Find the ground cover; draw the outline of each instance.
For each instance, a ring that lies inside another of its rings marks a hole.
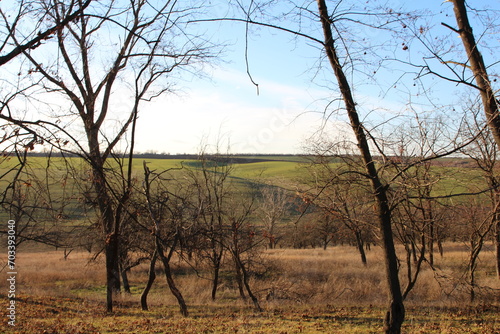
[[[329,247],[326,251],[319,249],[276,249],[262,252],[262,263],[268,269],[251,280],[264,309],[261,314],[239,299],[229,268],[225,268],[218,301],[211,301],[208,281],[203,277],[205,273],[201,270],[196,273],[180,260],[174,260],[173,271],[179,287],[185,295],[191,315],[186,318],[180,316],[175,301],[168,291],[160,270],[150,298],[150,311],[140,311],[139,297],[145,281],[147,265],[134,268],[130,274],[132,293],[117,297],[116,313],[110,314],[105,313],[105,282],[103,260],[100,256],[91,262],[92,254],[75,250],[65,258],[63,250],[48,250],[40,247],[28,248],[23,246],[18,253],[18,293],[16,327],[7,327],[6,307],[0,308],[4,333],[205,333],[377,333],[381,331],[385,305],[383,270],[378,247],[368,252],[368,267],[362,264],[354,247],[348,246]],[[440,279],[429,268],[425,269],[414,291],[407,302],[407,320],[404,326],[404,333],[496,333],[500,331],[500,305],[499,294],[500,284],[492,271],[492,250],[486,249],[479,264],[478,301],[469,304],[466,287],[460,280],[467,257],[465,245],[457,243],[445,245],[444,258],[436,258]],[[5,306],[8,299],[2,290],[0,299]]]
[[[107,314],[101,304],[91,300],[79,298],[29,297],[19,300],[19,317],[15,328],[4,327],[8,333],[94,334],[117,333],[133,333],[137,334],[160,333],[196,334],[203,333],[253,333],[268,334],[317,333],[380,333],[383,327],[380,318],[383,309],[364,307],[336,307],[331,305],[317,306],[274,307],[258,313],[247,307],[210,306],[202,305],[191,307],[191,314],[188,318],[181,317],[174,306],[161,306],[151,311],[145,312],[125,303],[121,304],[113,314]],[[403,328],[404,333],[498,333],[500,326],[498,318],[499,309],[494,307],[454,308],[429,308],[410,308],[406,311],[410,314]]]

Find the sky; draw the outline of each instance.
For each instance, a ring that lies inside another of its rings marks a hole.
[[[332,137],[347,138],[351,135],[344,115],[337,114],[325,121],[325,115],[329,115],[331,110],[342,105],[337,100],[325,114],[326,106],[334,99],[339,97],[331,68],[327,66],[318,70],[319,59],[325,55],[313,42],[300,38],[294,38],[289,34],[262,27],[251,27],[248,43],[249,72],[259,87],[258,91],[248,75],[245,60],[245,27],[243,23],[212,22],[199,25],[208,38],[218,40],[227,45],[217,63],[206,66],[203,76],[186,75],[185,80],[176,81],[176,90],[172,93],[165,94],[142,106],[138,122],[135,151],[165,153],[196,153],[206,146],[210,152],[218,145],[220,151],[233,153],[294,154],[304,153],[308,138],[322,131]],[[411,74],[405,75],[406,85],[392,83],[400,78],[400,73],[377,70],[377,82],[370,79],[366,68],[362,68],[364,75],[346,70],[352,83],[361,118],[372,126],[403,115],[412,109],[423,113],[441,100],[447,102],[456,88],[435,78],[424,78],[434,91],[433,102],[416,102],[420,88],[412,82]],[[387,0],[396,7],[403,4],[410,9],[425,9],[438,15],[434,20],[437,29],[446,29],[439,24],[440,20],[455,25],[451,4],[445,1],[423,0],[417,3],[398,0]],[[346,31],[374,43],[389,37],[382,32],[362,27],[357,32]],[[210,16],[229,17],[225,6],[216,1],[210,1],[214,6]],[[393,54],[401,55],[404,51],[399,42],[389,41],[397,47]],[[419,58],[423,55],[413,49],[417,43],[410,45],[413,57]],[[320,23],[313,27],[316,37],[321,38]],[[409,109],[408,102],[411,96],[414,104]],[[357,56],[363,62],[363,54]],[[440,90],[448,94],[439,94]]]
[[[296,51],[290,37],[284,34],[277,34],[267,29],[258,36],[251,36],[249,42],[249,67],[252,77],[259,85],[258,90],[247,75],[244,55],[245,33],[243,24],[223,24],[218,27],[219,38],[230,44],[225,49],[222,63],[208,68],[207,78],[195,78],[186,83],[180,82],[176,93],[163,96],[147,107],[147,111],[141,114],[138,129],[137,150],[176,153],[197,153],[202,145],[215,146],[219,140],[224,151],[228,148],[233,153],[289,153],[294,154],[301,153],[305,139],[311,136],[323,123],[321,111],[323,103],[317,103],[329,95],[328,90],[318,87],[310,81],[312,76],[308,71],[314,61],[319,52],[306,46],[302,51]]]
[[[219,143],[219,149],[225,151],[228,147],[232,153],[299,153],[304,140],[323,124],[322,116],[318,111],[320,107],[313,102],[322,97],[321,90],[309,89],[306,84],[301,86],[263,79],[259,79],[259,95],[245,73],[237,70],[222,68],[216,70],[211,82],[196,83],[176,94],[165,95],[156,101],[140,116],[137,135],[137,150],[176,153],[194,153],[199,151],[202,146],[207,145],[212,148]]]
[[[240,23],[211,23],[209,31],[229,44],[224,53],[223,62],[210,69],[207,79],[194,79],[184,84],[178,93],[162,97],[147,107],[147,112],[142,112],[139,122],[136,150],[141,152],[192,153],[198,152],[202,146],[207,145],[213,148],[220,141],[219,149],[226,150],[228,145],[231,153],[274,153],[301,154],[309,137],[326,127],[326,131],[348,127],[347,122],[340,117],[325,122],[323,111],[335,92],[335,83],[330,68],[323,68],[315,78],[318,59],[323,55],[317,47],[303,39],[293,39],[290,35],[265,28],[254,28],[250,36],[248,52],[249,67],[253,80],[259,84],[259,94],[247,74],[244,55],[245,35],[244,25]],[[379,87],[367,84],[362,88],[355,88],[356,98],[363,104],[359,112],[368,114],[381,106],[398,114],[405,109],[408,96],[403,93],[402,98],[382,94]],[[418,3],[421,8],[448,13],[453,20],[452,5],[432,0],[425,0]],[[366,28],[366,37],[375,39],[381,37]],[[393,78],[388,74],[386,79],[382,76],[378,79],[390,85]],[[392,114],[380,113],[381,119],[390,118]],[[403,1],[393,1],[395,7]],[[321,76],[331,76],[327,81]],[[349,131],[338,131],[343,134]]]

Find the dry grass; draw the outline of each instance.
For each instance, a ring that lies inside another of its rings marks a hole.
[[[33,323],[38,323],[39,328],[46,328],[46,333],[122,333],[123,328],[134,328],[133,333],[164,333],[169,327],[168,333],[301,333],[344,333],[372,333],[380,330],[386,302],[384,272],[380,248],[373,248],[368,254],[368,267],[363,265],[355,248],[346,246],[323,249],[294,250],[290,249],[266,251],[258,267],[258,273],[251,282],[265,309],[264,313],[256,314],[240,300],[229,267],[223,274],[217,302],[210,299],[210,281],[200,277],[188,266],[176,260],[173,264],[176,281],[192,311],[192,316],[186,320],[178,316],[175,300],[170,294],[160,269],[149,299],[151,311],[145,313],[139,310],[139,296],[147,276],[147,264],[136,267],[131,271],[132,294],[118,297],[117,314],[107,315],[104,311],[105,287],[104,263],[101,258],[89,263],[91,254],[73,251],[65,261],[62,251],[18,252],[18,294],[21,299],[18,333],[43,333],[33,330]],[[481,257],[478,270],[478,301],[473,304],[468,303],[468,291],[463,279],[463,272],[467,258],[465,248],[457,244],[445,245],[445,257],[436,256],[436,272],[426,266],[406,303],[408,308],[406,330],[412,333],[460,333],[466,325],[477,333],[500,332],[498,320],[500,281],[495,276],[492,251],[485,251]],[[113,323],[118,329],[114,331],[106,330]],[[208,272],[200,271],[199,275],[208,277]],[[160,326],[158,331],[146,329]]]
[[[68,296],[74,293],[78,294],[78,290],[96,290],[105,283],[104,263],[100,260],[94,261],[90,261],[91,255],[85,252],[74,252],[70,254],[67,260],[64,259],[63,251],[54,251],[27,253],[20,251],[17,256],[18,284],[22,290],[22,293],[38,295],[53,296]]]
[[[288,287],[288,293],[297,295],[297,301],[304,303],[336,303],[353,306],[384,305],[386,298],[385,268],[383,262],[381,249],[375,247],[367,253],[368,264],[365,268],[361,261],[359,256],[354,247],[335,247],[325,250],[316,249],[302,250],[274,250],[267,253],[281,274],[278,281],[273,282],[274,289]],[[465,280],[465,272],[467,261],[467,252],[464,246],[457,244],[448,244],[444,246],[445,252],[443,257],[436,255],[434,271],[425,263],[417,283],[409,295],[407,303],[414,305],[440,305],[461,304],[469,299],[468,286]],[[481,255],[477,271],[479,303],[499,303],[500,280],[495,277],[494,256],[493,251],[486,251]],[[406,284],[406,265],[401,263],[401,278],[402,284]]]
[[[368,265],[364,267],[354,247],[339,247],[326,249],[282,249],[266,251],[259,267],[260,275],[254,278],[252,283],[261,300],[277,304],[329,304],[333,303],[350,306],[384,305],[386,299],[385,292],[384,266],[380,249],[374,248],[367,253]],[[18,280],[23,292],[27,294],[57,296],[76,296],[102,298],[105,279],[103,258],[99,258],[95,261],[91,261],[91,254],[83,252],[72,252],[66,261],[62,251],[46,251],[48,252],[19,253],[17,262],[19,271]],[[436,271],[425,265],[415,287],[408,297],[408,302],[417,305],[461,303],[468,300],[468,287],[465,281],[465,271],[467,259],[465,248],[455,244],[445,245],[445,254],[443,258],[436,256]],[[194,304],[204,304],[211,303],[210,292],[210,272],[201,270],[197,275],[189,266],[174,260],[173,267],[177,283],[188,301]],[[493,252],[486,250],[481,256],[477,272],[479,303],[499,303],[500,282],[495,275]],[[230,267],[223,274],[218,297],[223,301],[234,302],[239,300]],[[150,300],[152,304],[174,303],[175,301],[167,291],[165,280],[159,267],[157,279]],[[133,269],[130,275],[132,286],[132,296],[124,296],[124,300],[136,300],[147,277],[147,263]],[[402,283],[407,280],[402,274]],[[406,272],[403,265],[402,273]]]

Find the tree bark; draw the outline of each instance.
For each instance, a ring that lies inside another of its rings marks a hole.
[[[189,314],[188,309],[182,294],[175,284],[171,271],[170,264],[169,265],[170,259],[170,255],[167,259],[163,251],[163,248],[160,243],[160,239],[156,241],[157,246],[156,250],[161,260],[163,265],[167,283],[169,288],[171,292],[177,300],[179,305],[181,314],[186,318]]]
[[[239,292],[241,299],[245,301],[246,299],[245,290],[244,288],[243,277],[240,264],[239,264],[235,254],[233,257],[235,262],[235,268],[236,280],[238,287]]]
[[[105,236],[106,278],[107,289],[106,308],[108,312],[113,312],[113,295],[120,291],[119,247],[119,239],[118,237],[119,223],[115,218],[112,202],[108,192],[104,164],[105,159],[101,155],[97,134],[98,134],[95,124],[89,124],[89,122],[85,122],[85,130],[87,134],[90,150],[90,154],[89,161],[93,170],[93,177],[92,184],[96,194],[96,199],[100,216],[103,235]]]
[[[216,296],[219,284],[219,277],[222,259],[224,250],[223,249],[213,237],[212,242],[212,258],[211,258],[213,266],[213,270],[212,289],[211,296],[212,300],[216,301]]]
[[[258,299],[253,293],[250,286],[249,281],[249,277],[248,273],[243,264],[239,255],[240,254],[233,254],[235,262],[237,269],[240,273],[241,277],[241,282],[244,286],[257,311],[262,313],[262,309],[258,300]]]
[[[398,273],[398,262],[394,242],[392,230],[392,218],[387,195],[388,186],[383,184],[379,176],[373,159],[370,150],[364,129],[360,121],[350,87],[336,52],[333,36],[331,29],[331,22],[326,5],[325,0],[317,0],[319,13],[325,39],[324,46],[328,59],[337,79],[338,84],[347,112],[350,122],[351,127],[356,137],[358,146],[364,165],[365,171],[369,178],[376,202],[376,213],[380,228],[384,253],[386,272],[386,276],[389,289],[390,305],[385,318],[385,333],[400,333],[402,324],[405,316],[405,311]]]
[[[494,235],[495,241],[494,239],[495,245],[496,254],[495,260],[496,264],[497,278],[500,279],[500,213],[496,211],[495,216],[495,222],[494,229],[495,227]]]
[[[128,279],[128,269],[123,267],[123,265],[120,265],[120,269],[121,277],[123,285],[123,290],[124,292],[129,294],[131,293],[129,280]]]
[[[363,265],[367,266],[367,262],[366,253],[365,253],[363,240],[360,231],[356,231],[355,234],[357,247],[360,254]]]
[[[148,280],[146,285],[141,295],[141,306],[142,310],[147,311],[148,309],[147,298],[151,288],[156,278],[155,265],[156,265],[157,255],[158,254],[156,250],[155,250],[151,259],[150,265],[149,267]]]
[[[212,288],[211,297],[213,301],[215,301],[218,288],[219,276],[220,269],[220,265],[217,265],[214,269],[212,283]]]
[[[474,75],[477,86],[479,90],[482,101],[483,107],[489,127],[492,133],[496,143],[497,149],[500,148],[500,116],[498,104],[487,71],[485,64],[474,37],[473,30],[469,22],[465,0],[452,0],[459,33],[470,63],[470,67]],[[498,277],[500,280],[500,248],[499,221],[497,221],[496,226],[495,244],[496,254],[496,261]]]

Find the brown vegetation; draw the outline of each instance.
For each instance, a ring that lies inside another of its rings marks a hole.
[[[363,265],[354,246],[337,246],[326,249],[273,249],[265,252],[259,265],[253,268],[251,282],[264,310],[262,314],[253,311],[250,306],[240,300],[230,260],[222,267],[218,300],[213,302],[211,294],[210,268],[196,272],[178,258],[172,259],[172,270],[191,310],[189,317],[184,319],[175,311],[177,302],[164,281],[158,281],[151,291],[149,301],[150,311],[141,311],[140,294],[148,274],[147,263],[134,268],[130,272],[131,293],[119,295],[116,313],[112,316],[106,313],[102,300],[105,294],[105,274],[102,256],[93,261],[90,253],[72,252],[65,261],[63,251],[30,252],[21,250],[18,259],[19,318],[16,327],[17,333],[94,333],[122,332],[129,329],[133,333],[193,333],[208,332],[223,333],[238,332],[271,333],[269,325],[273,324],[283,333],[311,333],[334,332],[368,333],[382,330],[380,318],[386,301],[384,270],[381,251],[377,246],[367,252],[368,266]],[[462,276],[467,265],[468,255],[465,246],[459,243],[445,243],[444,256],[435,258],[435,272],[427,267],[406,301],[411,314],[403,329],[410,333],[461,333],[465,327],[476,333],[490,333],[500,330],[500,323],[496,319],[500,301],[499,295],[500,283],[495,279],[494,254],[492,246],[481,253],[477,279],[477,291],[480,302],[470,304],[466,277]]]

